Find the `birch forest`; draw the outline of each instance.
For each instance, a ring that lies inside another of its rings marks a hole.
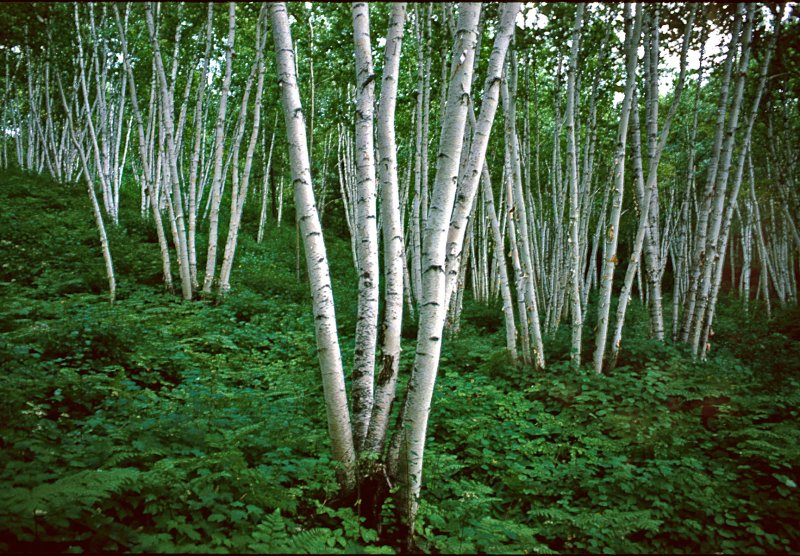
[[[796,3],[372,3],[34,2],[0,4],[0,381],[4,401],[0,410],[0,550],[15,552],[378,553],[800,553],[800,309],[797,304],[800,275],[800,13]]]

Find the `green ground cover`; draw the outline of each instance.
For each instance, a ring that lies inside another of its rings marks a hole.
[[[392,552],[390,525],[380,531],[364,528],[355,509],[335,506],[336,482],[329,452],[307,285],[295,275],[294,228],[270,228],[262,245],[253,242],[253,214],[246,215],[230,297],[219,303],[210,300],[186,302],[161,290],[157,241],[150,225],[128,211],[109,234],[120,284],[117,303],[108,305],[103,265],[84,190],[65,188],[36,175],[0,174],[0,519],[0,550],[178,552]],[[800,427],[800,311],[786,308],[768,322],[760,310],[745,315],[737,298],[721,300],[712,353],[707,362],[692,361],[682,346],[647,339],[647,314],[637,301],[632,302],[620,365],[606,377],[568,369],[569,331],[565,328],[546,342],[549,369],[539,374],[510,366],[505,358],[501,311],[466,302],[460,336],[446,340],[429,429],[419,541],[428,552],[657,552],[800,552]],[[347,240],[327,237],[345,361],[351,360],[355,283]],[[413,354],[414,324],[407,324],[402,370],[407,374]],[[139,202],[131,197],[121,204],[134,212]]]

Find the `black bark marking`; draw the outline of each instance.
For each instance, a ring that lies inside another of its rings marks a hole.
[[[384,355],[382,359],[382,368],[379,374],[377,381],[378,385],[383,386],[389,382],[393,375],[393,367],[394,357],[390,355]]]

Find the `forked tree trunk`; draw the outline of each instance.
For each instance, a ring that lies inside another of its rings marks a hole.
[[[406,3],[393,3],[385,46],[380,103],[377,117],[378,163],[378,178],[380,183],[383,232],[385,289],[381,367],[375,387],[373,404],[367,435],[362,449],[377,455],[382,451],[387,433],[390,412],[395,395],[399,367],[403,310],[403,273],[405,261],[400,197],[397,166],[397,148],[395,134],[395,117],[400,59],[406,13]]]
[[[470,102],[473,61],[477,39],[477,29],[481,5],[477,3],[461,3],[454,47],[447,101],[443,118],[444,124],[437,161],[437,169],[425,231],[423,253],[423,286],[415,360],[408,388],[402,427],[400,460],[401,506],[408,538],[413,539],[415,522],[419,503],[425,442],[429,414],[441,349],[442,334],[447,310],[445,286],[446,280],[445,266],[447,233],[455,197],[464,127]]]
[[[771,38],[762,66],[755,98],[749,113],[737,165],[737,169],[734,182],[725,211],[719,243],[719,253],[724,253],[727,246],[734,209],[737,207],[737,200],[743,176],[746,156],[750,156],[752,131],[765,87],[769,65],[781,26],[781,18],[779,13],[775,21],[775,30]],[[703,326],[701,345],[707,346],[716,309],[717,298],[721,284],[724,259],[721,255],[716,262],[706,317]],[[731,274],[735,274],[732,267]]]
[[[641,267],[641,255],[646,233],[656,233],[657,227],[650,218],[650,210],[659,205],[651,200],[658,195],[657,183],[658,167],[668,136],[671,124],[681,98],[686,72],[686,62],[695,12],[693,8],[688,21],[682,49],[680,64],[681,71],[677,82],[672,104],[662,127],[658,142],[650,148],[652,154],[649,159],[647,183],[643,184],[641,145],[639,134],[638,110],[635,102],[633,108],[635,135],[634,139],[636,178],[641,188],[640,219],[622,289],[619,296],[614,333],[612,338],[609,367],[614,369],[619,353],[627,306],[630,296],[635,268]],[[660,296],[660,284],[655,284],[659,270],[660,258],[656,253],[651,253],[651,266],[648,270],[652,275],[649,303],[654,295]],[[657,68],[655,63],[650,62],[650,73],[656,81],[648,95],[648,102],[657,100]],[[651,29],[650,48],[655,51],[658,47],[657,37],[658,31],[656,18]],[[661,328],[661,337],[656,333],[656,339],[663,339],[663,320],[660,314],[661,306],[660,300],[654,304],[659,314],[656,318]],[[655,142],[657,122],[653,121],[649,125],[648,133]],[[657,61],[657,55],[651,52],[652,59]],[[653,109],[653,120],[657,117],[656,109]],[[657,245],[652,245],[652,250],[656,249]]]
[[[681,338],[682,342],[688,342],[691,330],[694,322],[697,298],[702,269],[706,256],[706,244],[709,214],[711,207],[722,148],[727,108],[727,104],[732,66],[738,46],[741,17],[745,9],[741,3],[737,10],[723,71],[723,75],[718,103],[714,142],[712,147],[711,160],[708,169],[706,183],[698,208],[695,241],[690,269],[689,287],[685,300]]]
[[[500,22],[492,52],[490,56],[479,115],[475,125],[474,138],[470,146],[466,167],[462,173],[464,180],[460,183],[448,230],[446,254],[446,268],[447,274],[445,303],[449,304],[458,277],[467,223],[472,212],[484,165],[491,130],[497,109],[500,95],[500,86],[503,67],[507,52],[513,35],[516,17],[522,4],[513,2],[501,6]],[[474,112],[471,108],[469,116],[474,120]]]
[[[266,41],[266,6],[262,5],[257,25],[256,36],[256,54],[254,66],[258,74],[255,96],[255,103],[251,135],[245,157],[245,163],[242,176],[238,176],[238,167],[234,169],[234,183],[240,182],[237,187],[233,188],[231,199],[231,210],[228,233],[220,273],[220,294],[225,295],[230,289],[230,277],[237,245],[239,228],[244,207],[247,196],[253,159],[260,129],[263,87],[265,67],[263,56],[264,45]],[[246,107],[248,95],[244,93],[241,113],[246,115]],[[234,156],[238,159],[238,138]],[[240,131],[244,132],[244,121]]]
[[[167,81],[157,37],[155,33],[152,13],[148,3],[145,7],[146,18],[154,53],[154,59],[160,84],[167,153],[167,160],[171,185],[175,226],[177,230],[176,237],[176,249],[178,253],[178,258],[182,295],[184,299],[191,300],[193,293],[190,274],[182,197],[177,165],[177,151],[174,136],[174,108]]]
[[[375,78],[372,62],[368,4],[364,2],[352,4],[353,34],[355,47],[356,77],[355,147],[356,191],[355,224],[358,230],[358,303],[355,339],[354,362],[352,372],[352,411],[354,443],[357,451],[361,450],[368,430],[373,401],[373,389],[379,302],[379,278],[377,224],[377,199],[373,136],[374,86]]]

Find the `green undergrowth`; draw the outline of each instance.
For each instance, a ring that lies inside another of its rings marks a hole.
[[[186,302],[162,290],[157,244],[149,223],[139,222],[137,197],[123,198],[122,226],[109,230],[120,286],[118,302],[108,305],[102,260],[84,188],[59,186],[39,177],[10,173],[0,176],[0,396],[0,550],[94,552],[392,553],[394,549],[361,522],[353,508],[336,507],[335,467],[330,459],[307,283],[295,273],[295,228],[269,226],[264,244],[256,245],[254,207],[246,215],[229,297],[218,303],[211,299]],[[460,335],[446,339],[430,422],[418,534],[420,548],[432,553],[800,552],[798,489],[800,478],[800,434],[797,423],[800,400],[800,313],[780,308],[769,322],[757,306],[746,315],[736,297],[722,300],[708,361],[692,361],[682,346],[648,340],[646,311],[637,298],[632,302],[619,367],[604,376],[568,369],[568,328],[547,339],[548,369],[540,374],[513,367],[506,358],[501,311],[466,301]],[[345,363],[352,359],[355,281],[348,241],[327,237]],[[402,372],[407,376],[413,356],[413,322],[406,325]]]

